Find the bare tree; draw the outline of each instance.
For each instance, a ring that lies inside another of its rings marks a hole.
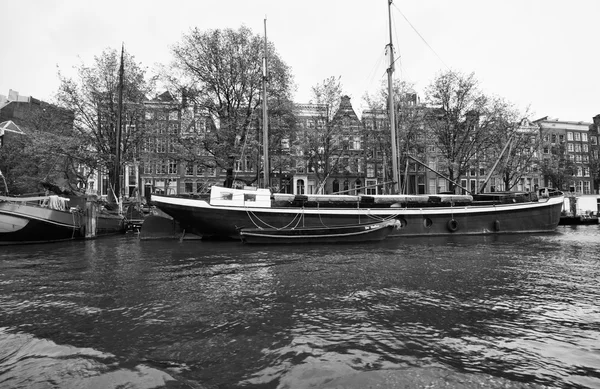
[[[399,160],[399,167],[411,166],[411,171],[423,170],[421,166],[415,165],[408,155],[424,160],[426,153],[427,135],[424,131],[425,116],[425,108],[420,102],[418,96],[414,90],[414,85],[406,81],[394,80],[392,93],[394,98],[395,120]],[[392,178],[391,166],[391,133],[389,125],[388,98],[388,89],[387,82],[382,82],[381,88],[375,95],[365,95],[363,99],[369,107],[371,112],[380,112],[387,118],[385,126],[381,126],[368,141],[372,146],[376,148],[386,156],[387,160],[384,165],[386,166],[386,177]],[[375,116],[371,115],[368,120],[375,120]],[[404,178],[408,172],[404,169]],[[403,189],[407,189],[406,183]]]
[[[467,75],[454,71],[447,71],[438,75],[426,89],[426,100],[432,109],[427,110],[426,120],[427,128],[432,140],[445,159],[447,174],[452,181],[456,181],[467,173],[470,169],[479,167],[490,149],[494,148],[498,141],[499,134],[511,128],[514,121],[510,111],[507,111],[503,100],[486,96],[479,88],[479,83],[473,73]],[[454,186],[451,181],[450,189],[454,190]]]
[[[308,172],[314,173],[318,181],[317,187],[321,192],[327,179],[332,173],[338,173],[344,147],[343,130],[341,125],[332,121],[339,108],[342,96],[342,88],[341,77],[330,76],[311,88],[312,97],[309,103],[314,104],[313,115],[308,121],[305,131],[298,140],[301,149],[306,163]]]
[[[568,190],[570,185],[573,183],[577,168],[574,162],[570,159],[568,157],[565,143],[559,143],[552,146],[550,152],[550,156],[543,159],[541,169],[542,167],[542,173],[546,179],[548,181],[557,189],[564,190]]]
[[[498,141],[496,147],[491,150],[490,154],[492,158],[487,162],[491,165],[497,158],[503,162],[498,165],[497,170],[503,181],[505,190],[510,190],[516,186],[525,175],[533,169],[538,169],[541,161],[539,157],[542,137],[541,137],[537,126],[531,126],[526,118],[520,121],[516,121],[511,125],[507,125],[505,131],[501,128],[497,137]],[[508,108],[506,112],[512,112],[513,117],[520,115],[517,110]],[[499,152],[508,146],[508,150],[500,157]]]
[[[265,54],[263,37],[254,34],[249,28],[243,26],[238,29],[220,29],[204,31],[195,28],[183,36],[180,42],[172,47],[173,62],[164,71],[163,78],[172,92],[183,96],[182,103],[184,109],[188,106],[193,106],[196,118],[201,117],[208,122],[205,131],[194,136],[188,136],[181,144],[185,159],[199,163],[212,164],[225,169],[232,169],[235,161],[250,155],[257,161],[261,143],[259,137],[262,97],[263,74],[262,65]],[[273,44],[269,43],[267,47],[268,69],[268,99],[269,110],[274,113],[290,110],[292,78],[289,68],[278,55]]]
[[[107,170],[111,188],[115,188],[114,175],[116,168],[118,113],[120,54],[117,50],[108,48],[94,58],[94,63],[90,66],[82,64],[76,67],[77,77],[69,78],[59,73],[60,85],[57,98],[60,105],[74,114],[74,126],[79,144],[71,152],[77,151],[72,157],[88,167],[100,171]],[[142,125],[145,98],[153,92],[154,80],[147,80],[145,70],[132,55],[125,52],[123,66],[124,70],[123,85],[123,108],[121,114],[122,121],[121,156],[133,156],[133,150],[139,148],[145,136]]]

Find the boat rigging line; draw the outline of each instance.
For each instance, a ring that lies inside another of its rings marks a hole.
[[[432,47],[425,39],[409,20],[401,10],[394,4],[394,7],[400,14],[405,20],[408,24],[419,37],[425,44],[434,54],[440,61],[448,70],[451,70],[449,66],[447,65],[441,57]],[[390,4],[392,4],[391,0],[390,0]]]

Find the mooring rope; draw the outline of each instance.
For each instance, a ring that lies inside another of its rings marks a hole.
[[[264,228],[259,225],[253,220],[253,216],[255,218],[262,223],[266,227],[278,230],[289,228],[296,219],[298,219],[297,223],[291,228],[296,228],[300,222],[300,218],[302,218],[302,215],[298,213],[294,217],[286,226],[280,227],[275,227],[267,223],[254,213],[246,208],[246,211],[249,218],[252,223],[258,228]]]

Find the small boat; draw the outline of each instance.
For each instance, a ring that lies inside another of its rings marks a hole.
[[[561,215],[560,218],[559,225],[590,225],[599,224],[599,220],[598,216],[589,215],[585,214],[586,215]]]
[[[48,196],[18,197],[0,196],[0,246],[5,245],[39,243],[45,243],[86,238],[86,226],[90,220],[90,216],[85,212],[82,204],[77,204],[79,199],[63,197],[56,195]],[[123,216],[104,211],[98,211],[93,218],[94,233],[90,236],[97,237],[111,235],[125,232],[125,220]]]
[[[325,227],[310,227],[288,228],[279,229],[275,228],[242,228],[239,233],[242,242],[252,244],[281,244],[298,243],[302,244],[311,243],[348,243],[371,242],[380,241],[384,239],[396,228],[400,227],[400,223],[396,218],[375,223]]]
[[[68,205],[69,199],[57,196],[44,196],[23,198],[0,196],[0,245],[34,243],[42,243],[69,240],[84,237],[85,227],[83,212],[72,210]]]
[[[126,224],[126,230],[131,231],[139,232],[141,229],[144,222],[145,215],[141,208],[141,203],[130,203],[126,208],[125,214]]]

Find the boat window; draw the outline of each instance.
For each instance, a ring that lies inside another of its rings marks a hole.
[[[229,192],[222,192],[221,195],[221,199],[224,200],[232,200],[233,198],[233,193]]]
[[[244,201],[247,202],[255,202],[256,200],[256,194],[244,194]]]

